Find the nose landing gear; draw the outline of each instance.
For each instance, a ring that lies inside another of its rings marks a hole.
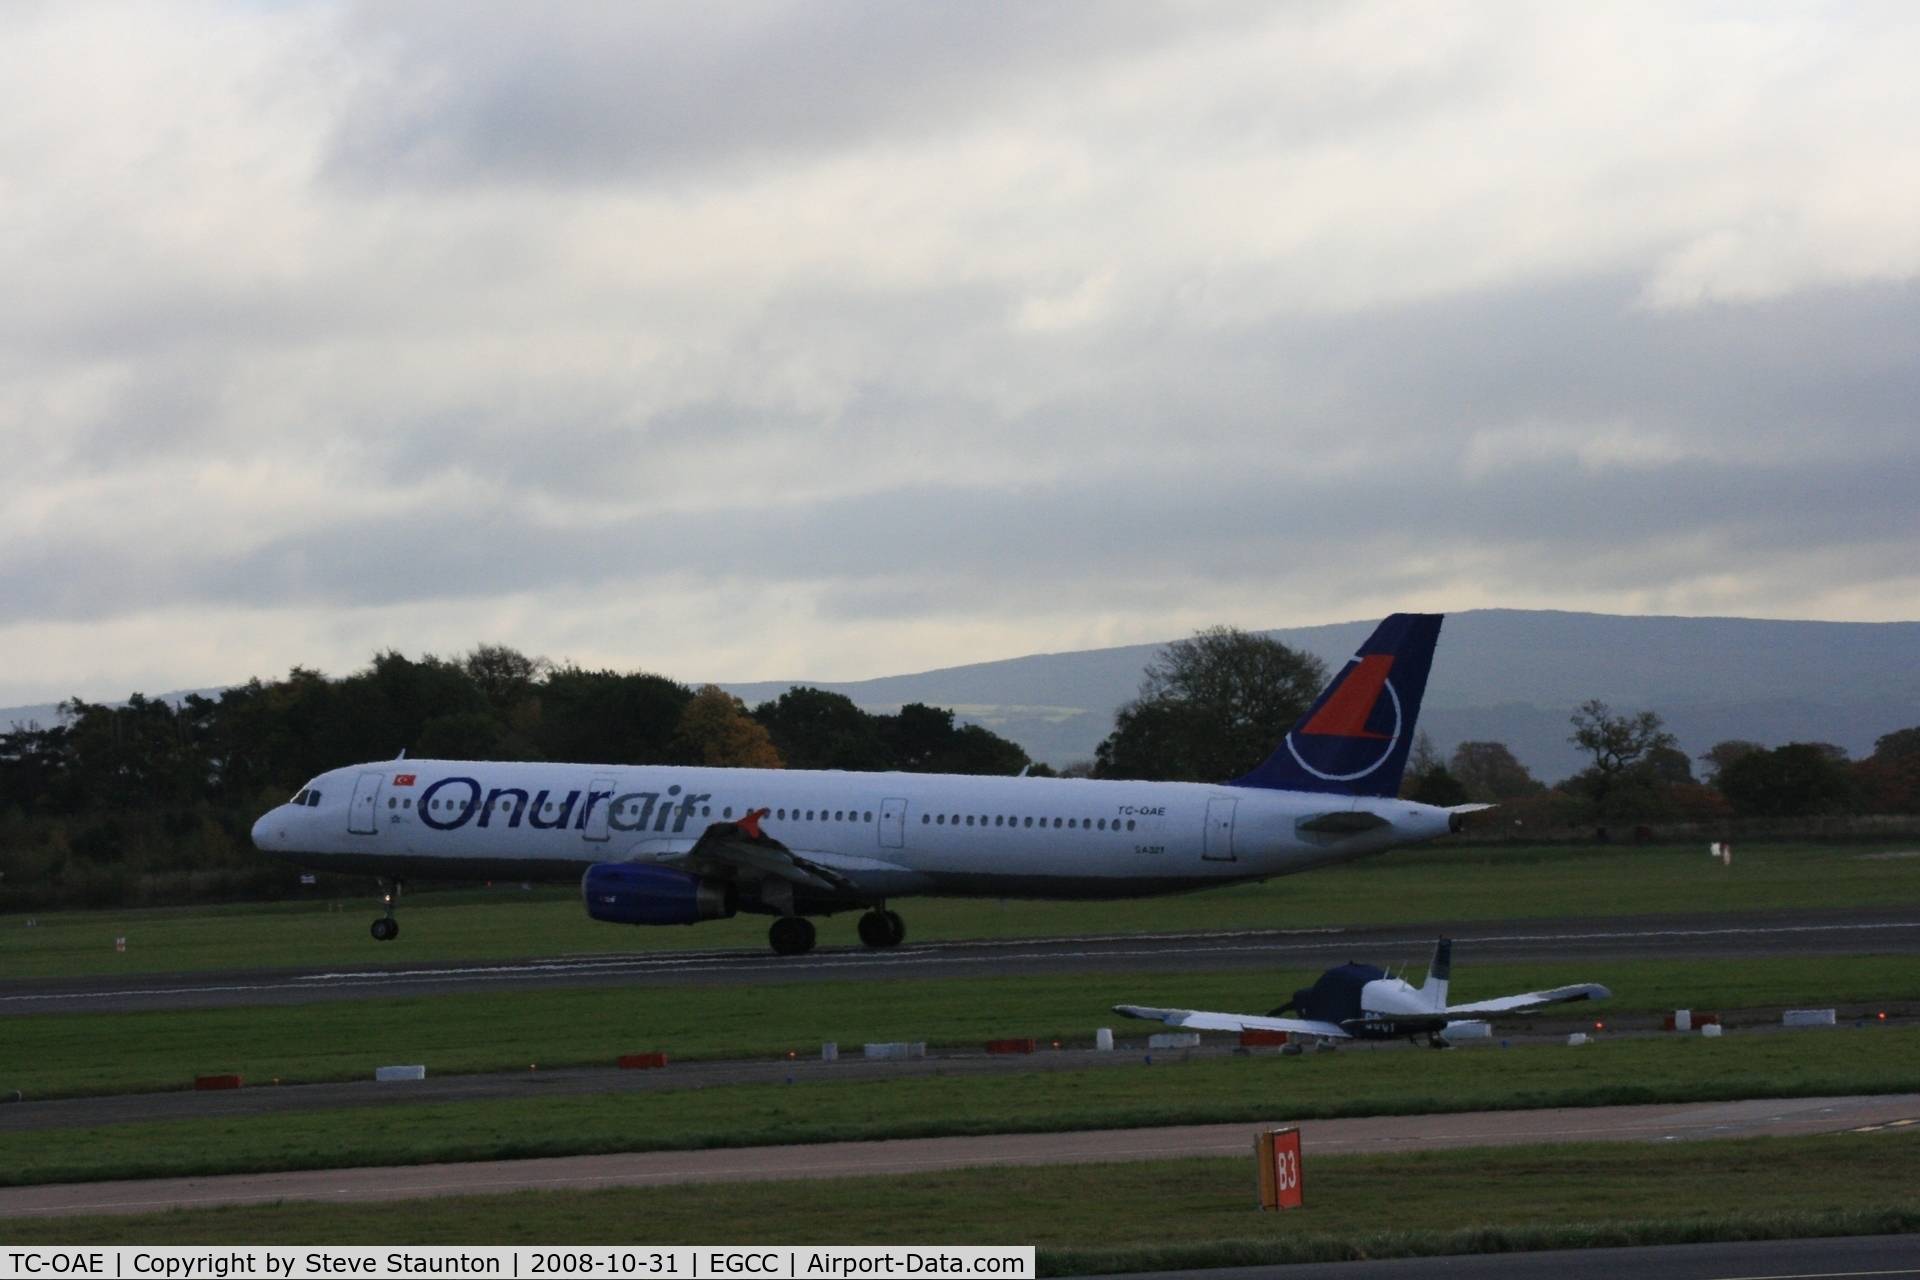
[[[373,921],[370,931],[373,938],[378,941],[390,941],[397,937],[399,930],[398,922],[394,918],[395,905],[400,889],[400,881],[384,878],[380,881],[383,895],[384,916]]]
[[[769,941],[773,950],[779,955],[798,955],[812,950],[816,940],[816,930],[811,921],[799,916],[782,916],[775,920],[769,929]]]
[[[863,915],[858,922],[858,933],[863,944],[870,948],[881,949],[896,946],[905,939],[905,923],[896,911],[876,909]]]

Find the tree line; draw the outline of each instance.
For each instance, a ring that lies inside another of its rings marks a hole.
[[[956,724],[952,710],[912,703],[891,714],[869,713],[841,694],[799,686],[752,709],[714,685],[695,688],[660,675],[552,664],[502,646],[484,645],[457,659],[382,652],[364,669],[337,680],[301,667],[279,681],[251,680],[212,697],[191,694],[178,705],[137,694],[118,707],[75,699],[63,704],[60,724],[15,726],[0,736],[0,910],[59,905],[113,905],[285,892],[297,884],[297,872],[251,849],[251,822],[312,777],[333,768],[406,754],[418,758],[885,770],[1010,775],[1036,768],[1019,746],[978,725]]]
[[[251,822],[310,778],[335,767],[396,757],[769,767],[1050,775],[1016,744],[940,708],[912,703],[891,714],[872,714],[839,693],[799,686],[751,709],[716,686],[692,687],[660,675],[551,664],[502,646],[484,645],[457,659],[381,653],[365,668],[338,680],[306,668],[172,704],[136,694],[121,707],[70,700],[59,724],[15,726],[0,736],[0,911],[64,905],[128,905],[294,892],[298,872],[251,849]],[[1833,744],[1722,742],[1698,758],[1704,779],[1653,711],[1619,714],[1596,699],[1573,712],[1570,739],[1592,763],[1552,786],[1539,780],[1500,742],[1464,742],[1443,758],[1422,734],[1411,756],[1401,794],[1431,804],[1489,802],[1533,825],[1847,813],[1920,813],[1920,726],[1881,737],[1869,759],[1855,761]],[[1137,696],[1121,707],[1093,759],[1062,771],[1076,776],[1222,782],[1251,772],[1305,712],[1329,678],[1321,660],[1260,635],[1220,626],[1165,647],[1147,667]]]
[[[1401,794],[1431,804],[1495,803],[1551,823],[1704,820],[1731,816],[1786,817],[1841,813],[1920,813],[1920,726],[1881,736],[1870,758],[1855,761],[1833,743],[1791,743],[1773,749],[1740,739],[1721,742],[1697,758],[1702,775],[1655,712],[1618,713],[1596,698],[1571,713],[1569,739],[1592,763],[1553,785],[1536,779],[1503,742],[1464,741],[1443,759],[1424,733],[1415,741]],[[1137,695],[1117,712],[1114,730],[1082,772],[1098,777],[1220,782],[1245,775],[1274,750],[1284,729],[1303,716],[1329,678],[1323,662],[1268,637],[1221,626],[1168,646],[1148,665]]]

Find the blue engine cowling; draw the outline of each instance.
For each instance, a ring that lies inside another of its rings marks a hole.
[[[642,925],[691,924],[702,920],[733,917],[737,909],[737,888],[730,882],[706,878],[676,869],[646,864],[610,863],[590,866],[581,883],[587,915],[601,921]]]

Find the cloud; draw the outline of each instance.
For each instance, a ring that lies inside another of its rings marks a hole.
[[[947,9],[848,4],[696,6],[155,5],[124,13],[28,6],[0,14],[0,183],[0,466],[0,697],[202,685],[301,663],[349,666],[378,646],[462,648],[479,639],[701,678],[852,677],[1076,645],[1157,639],[1218,619],[1267,626],[1359,617],[1396,606],[1535,605],[1890,618],[1920,611],[1912,563],[1920,206],[1919,20],[1903,8],[970,5]]]

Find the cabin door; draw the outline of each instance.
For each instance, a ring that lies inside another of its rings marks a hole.
[[[609,839],[609,825],[610,808],[616,788],[614,778],[596,778],[590,781],[588,795],[589,810],[582,834],[585,841],[605,842]]]
[[[1203,859],[1215,861],[1234,861],[1233,834],[1237,799],[1216,797],[1208,800],[1203,843]]]
[[[905,817],[907,802],[905,798],[888,798],[883,801],[879,826],[879,842],[882,847],[899,848],[904,846]]]
[[[348,831],[354,834],[374,834],[378,832],[377,813],[377,801],[385,776],[382,772],[365,772],[358,776],[350,805]]]

